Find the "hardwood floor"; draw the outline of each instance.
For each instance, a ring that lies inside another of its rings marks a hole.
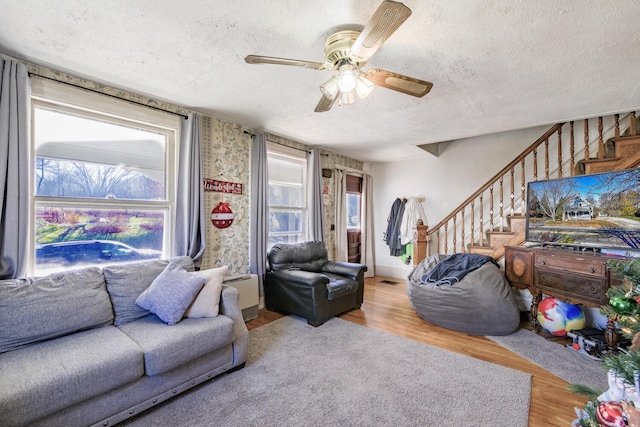
[[[529,427],[568,427],[576,417],[574,407],[583,405],[587,399],[569,392],[567,382],[488,339],[483,336],[475,336],[453,331],[436,326],[420,318],[411,307],[406,294],[405,280],[380,277],[366,279],[364,301],[360,310],[356,310],[340,315],[342,319],[424,343],[532,374],[532,386],[529,419]],[[247,326],[250,330],[268,323],[282,317],[279,313],[261,310],[258,319],[248,322]],[[379,283],[384,279],[395,281],[396,285]],[[480,390],[477,397],[482,400],[482,394]]]

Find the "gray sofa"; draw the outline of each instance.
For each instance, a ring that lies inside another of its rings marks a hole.
[[[94,267],[54,274],[44,277],[0,281],[0,426],[36,425],[59,426],[113,425],[217,375],[243,367],[247,357],[248,334],[239,305],[239,293],[234,287],[222,286],[219,316],[206,318],[185,318],[170,327],[153,314],[135,305],[135,300],[167,266],[168,260],[153,260],[98,268]],[[172,260],[188,271],[194,271],[193,261],[186,256]]]

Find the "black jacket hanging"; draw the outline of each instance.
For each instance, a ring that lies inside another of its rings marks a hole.
[[[388,219],[387,229],[385,235],[385,240],[390,248],[390,255],[395,256],[403,255],[403,246],[400,239],[400,229],[404,212],[404,207],[407,200],[396,198],[392,206]]]

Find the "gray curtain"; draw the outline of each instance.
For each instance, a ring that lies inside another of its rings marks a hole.
[[[308,169],[309,195],[309,202],[310,214],[309,218],[310,232],[311,240],[325,242],[324,233],[325,228],[324,223],[323,198],[322,195],[323,186],[321,174],[320,151],[318,148],[313,148],[308,157]]]
[[[0,57],[1,80],[0,85],[0,279],[21,277],[24,273],[27,255],[27,246],[29,215],[29,172],[30,168],[29,155],[29,134],[31,86],[26,65]]]
[[[201,154],[201,143],[200,120],[198,115],[191,113],[187,119],[181,120],[180,139],[178,167],[175,247],[176,255],[182,256],[187,255],[194,259],[196,266],[200,266],[205,247],[205,211],[203,183],[203,170]]]
[[[348,262],[348,251],[346,213],[346,172],[340,169],[336,169],[336,175],[335,180],[336,186],[335,203],[336,207],[335,216],[335,261],[344,262]]]
[[[374,258],[374,233],[373,210],[373,202],[372,198],[373,190],[373,186],[372,177],[368,174],[363,174],[362,196],[361,205],[362,209],[361,216],[361,263],[367,265],[368,269],[363,276],[368,277],[375,277]]]
[[[259,295],[263,296],[263,279],[267,269],[267,256],[268,236],[269,230],[268,226],[269,208],[268,204],[269,200],[268,167],[266,142],[266,138],[264,134],[258,134],[253,137],[251,153],[251,186],[250,225],[250,272],[257,275],[259,279]]]

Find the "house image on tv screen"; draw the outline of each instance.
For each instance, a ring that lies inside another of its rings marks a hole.
[[[594,216],[594,208],[592,204],[585,200],[579,195],[576,194],[573,198],[563,205],[562,219],[566,221],[569,220],[591,220]]]

